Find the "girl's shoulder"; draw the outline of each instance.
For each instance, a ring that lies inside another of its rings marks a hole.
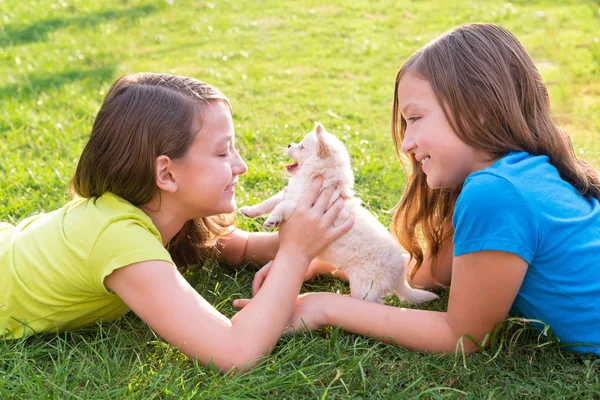
[[[63,230],[70,239],[76,241],[94,241],[109,230],[113,233],[121,232],[122,236],[129,238],[139,235],[150,235],[161,241],[160,233],[149,216],[144,213],[141,209],[115,194],[106,191],[102,196],[83,199],[76,199],[69,203],[63,208],[64,212],[62,219]]]
[[[64,212],[66,215],[71,214],[79,214],[79,216],[85,215],[87,219],[96,219],[103,222],[109,222],[127,219],[137,219],[145,225],[154,226],[152,220],[139,207],[135,206],[126,200],[117,195],[110,192],[106,192],[99,197],[85,198],[76,198],[64,206]]]
[[[522,197],[534,208],[540,203],[545,203],[550,198],[555,198],[560,202],[577,202],[583,200],[574,187],[562,179],[556,168],[551,164],[548,155],[534,155],[524,152],[509,152],[488,167],[475,172],[468,176],[462,189],[471,192],[475,190],[495,193],[500,196],[508,195],[510,191]]]
[[[465,184],[482,176],[496,176],[515,183],[530,181],[551,180],[560,177],[557,170],[550,162],[548,156],[544,155],[533,155],[526,152],[508,152],[488,167],[474,172],[466,178]]]
[[[504,212],[522,221],[535,220],[541,228],[553,226],[559,221],[568,221],[571,226],[587,225],[596,226],[600,223],[600,204],[596,198],[585,198],[569,183],[562,179],[557,170],[545,155],[537,156],[522,152],[512,152],[507,154],[488,167],[470,174],[465,182],[456,204],[455,211],[458,215],[486,214],[490,217],[500,215]]]

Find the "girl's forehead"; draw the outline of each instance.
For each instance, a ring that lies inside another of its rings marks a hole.
[[[216,126],[233,126],[231,111],[225,105],[215,102],[215,103],[204,105],[196,110],[193,117],[192,126],[193,132],[200,133],[211,130]]]
[[[428,81],[425,79],[406,77],[406,81],[403,76],[398,87],[398,97],[400,108],[403,113],[410,109],[422,107],[432,102],[438,102]]]
[[[211,102],[207,102],[200,105],[196,110],[194,114],[194,120],[200,123],[204,124],[206,120],[211,120],[211,121],[225,117],[226,118],[231,118],[232,116],[229,108],[223,102],[219,101],[215,101]]]

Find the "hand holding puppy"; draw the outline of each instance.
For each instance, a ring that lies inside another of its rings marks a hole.
[[[345,234],[352,228],[354,221],[353,215],[350,213],[347,219],[342,223],[336,226],[334,224],[344,206],[344,198],[338,197],[328,209],[327,206],[331,200],[336,188],[332,186],[321,191],[323,177],[318,177],[311,182],[307,191],[298,204],[291,217],[281,223],[279,228],[280,252],[298,253],[300,257],[305,257],[307,268],[310,261],[327,248],[331,243]]]

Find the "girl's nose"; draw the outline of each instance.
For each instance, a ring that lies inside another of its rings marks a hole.
[[[407,154],[413,151],[416,146],[416,145],[415,141],[412,136],[406,135],[405,135],[404,139],[402,142],[401,146],[401,150],[402,152]]]
[[[236,175],[241,175],[247,172],[248,168],[246,163],[243,160],[239,155],[238,153],[237,158],[237,159],[232,169],[233,169],[233,173]]]

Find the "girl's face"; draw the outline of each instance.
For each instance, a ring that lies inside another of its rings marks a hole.
[[[406,121],[407,127],[401,147],[402,152],[413,155],[417,161],[421,163],[423,172],[427,175],[427,185],[433,189],[444,188],[449,188],[462,184],[470,173],[491,165],[486,156],[460,140],[450,126],[442,110],[428,81],[408,72],[402,76],[398,88],[398,94],[399,106],[403,117]]]
[[[234,212],[236,206],[234,195],[236,186],[238,182],[237,176],[247,172],[247,166],[236,151],[234,144],[234,128],[231,114],[229,110],[224,104],[217,102],[204,107],[202,113],[202,124],[185,156],[179,159],[173,160],[174,167],[173,171],[177,178],[178,196],[182,210],[189,214],[189,219]]]

